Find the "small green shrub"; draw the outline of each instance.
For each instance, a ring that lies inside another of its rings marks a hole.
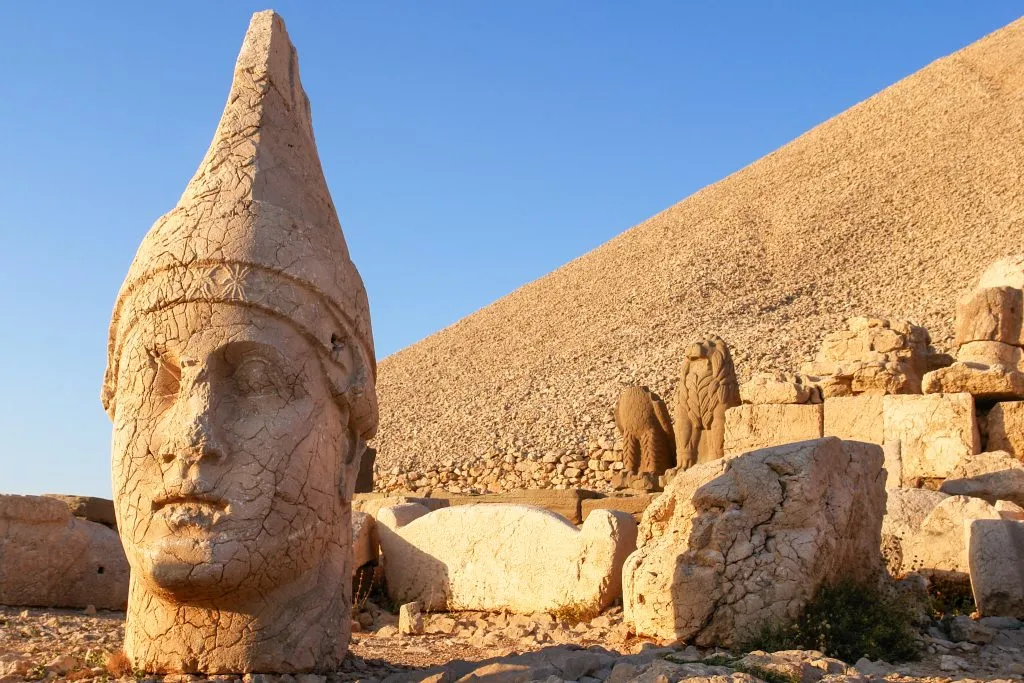
[[[823,586],[806,606],[799,618],[792,622],[766,624],[742,645],[744,651],[759,649],[770,652],[788,649],[814,649],[852,664],[861,657],[892,662],[912,660],[919,657],[920,641],[914,625],[914,612],[906,602],[875,587],[855,584],[849,580],[830,586]]]
[[[969,582],[945,577],[940,575],[931,577],[928,586],[929,603],[932,617],[938,620],[947,619],[962,615],[970,615],[976,608],[973,596]]]

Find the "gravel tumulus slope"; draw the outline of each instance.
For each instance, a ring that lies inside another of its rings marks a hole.
[[[443,461],[469,463],[491,452],[516,454],[584,451],[590,441],[609,436],[612,406],[622,387],[637,382],[670,396],[685,345],[714,332],[729,341],[742,379],[759,370],[793,369],[813,355],[824,334],[840,327],[846,317],[863,314],[905,318],[928,327],[937,348],[950,349],[954,300],[992,259],[1024,250],[1024,19],[1020,20],[890,87],[736,173],[625,232],[600,247],[380,363],[378,382],[382,424],[375,442],[380,470],[425,471]]]

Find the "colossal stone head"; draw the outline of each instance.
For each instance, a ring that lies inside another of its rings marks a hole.
[[[113,480],[119,531],[132,569],[125,651],[137,666],[150,671],[279,672],[326,670],[338,665],[347,648],[350,605],[350,502],[360,456],[377,426],[374,356],[366,292],[349,255],[316,151],[308,101],[299,80],[297,58],[280,17],[270,11],[254,15],[239,56],[228,101],[209,150],[174,210],[159,219],[144,239],[117,298],[111,325],[102,401],[113,423]]]

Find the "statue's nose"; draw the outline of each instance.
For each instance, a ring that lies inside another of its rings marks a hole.
[[[221,461],[224,456],[224,450],[216,434],[213,403],[209,385],[204,383],[196,383],[186,395],[181,397],[167,427],[173,435],[164,445],[161,451],[161,459],[166,465],[177,461],[187,468],[205,461]]]

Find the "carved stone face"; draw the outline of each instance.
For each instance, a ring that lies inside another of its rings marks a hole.
[[[298,330],[287,322],[245,305],[187,303],[144,315],[125,339],[118,372],[118,401],[114,418],[113,475],[119,528],[132,569],[152,592],[190,603],[212,600],[221,605],[270,591],[318,565],[327,543],[336,541],[342,507],[340,481],[352,446],[346,413],[334,400],[318,354]]]

